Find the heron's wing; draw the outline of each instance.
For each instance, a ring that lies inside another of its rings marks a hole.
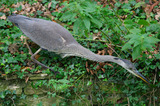
[[[56,51],[61,49],[66,45],[70,43],[76,43],[76,42],[72,35],[64,28],[58,24],[53,22],[40,19],[34,18],[29,18],[24,16],[18,15],[14,17],[10,17],[9,21],[10,20],[14,23],[22,30],[25,35],[29,37],[32,41],[36,43],[41,47],[50,51]],[[12,21],[12,18],[14,18],[14,21]]]

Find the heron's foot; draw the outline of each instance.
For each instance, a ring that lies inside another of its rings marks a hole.
[[[54,72],[55,75],[59,73],[59,72],[54,70],[47,66],[41,63],[33,57],[40,52],[42,48],[39,48],[31,57],[32,61],[37,64],[41,66],[46,69],[48,69],[53,72]]]

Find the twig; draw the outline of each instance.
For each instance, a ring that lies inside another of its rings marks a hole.
[[[14,106],[16,106],[13,99],[11,98],[10,98],[12,101]]]
[[[153,105],[156,106],[155,103],[155,98],[154,100],[155,94],[155,88],[153,88]],[[155,85],[157,71],[157,67],[155,70],[155,73],[153,85],[154,83]]]
[[[129,98],[127,96],[128,106],[130,106]]]
[[[76,81],[75,80],[73,84],[74,86],[76,82],[85,75],[87,71],[79,77]]]

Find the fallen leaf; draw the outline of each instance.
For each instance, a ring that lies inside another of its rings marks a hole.
[[[1,19],[2,19],[6,20],[6,16],[4,15],[3,14],[0,18]]]
[[[15,42],[14,44],[9,45],[8,50],[9,48],[9,52],[13,54],[17,52],[18,52],[18,46]]]
[[[25,76],[25,83],[27,83],[29,79],[28,75],[26,78]]]

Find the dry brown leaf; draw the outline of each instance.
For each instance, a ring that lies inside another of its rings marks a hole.
[[[100,69],[105,73],[105,69],[103,68]]]
[[[100,49],[97,54],[100,55],[105,55],[106,51],[104,49],[100,51]]]
[[[34,7],[32,7],[30,13],[34,13],[36,10]]]
[[[33,68],[29,67],[24,67],[21,69],[25,70],[30,69],[31,70]]]
[[[0,17],[0,19],[6,20],[6,16],[4,15]]]
[[[108,44],[108,46],[107,51],[109,55],[112,55],[113,53],[112,45],[110,44]]]
[[[15,43],[8,46],[10,47],[8,48],[10,53],[14,53],[18,52],[18,45]]]
[[[86,68],[87,72],[91,72],[90,71],[88,67],[88,62],[86,62]]]
[[[10,11],[10,9],[8,8],[6,8],[2,11],[5,13]]]
[[[155,19],[158,20],[160,20],[160,9],[157,13],[157,15],[155,15]]]
[[[113,65],[108,63],[104,64],[110,66],[113,68]]]
[[[50,17],[52,16],[50,11],[48,10],[47,9],[45,13],[44,11],[44,15]]]
[[[28,75],[26,78],[25,76],[25,83],[27,83],[29,79]]]
[[[20,40],[23,41],[25,40],[23,39],[27,39],[27,37],[22,35],[21,35]]]
[[[37,60],[40,56],[38,53],[36,56],[35,54],[35,59]]]
[[[50,8],[52,4],[52,3],[51,1],[48,5],[48,8]]]

